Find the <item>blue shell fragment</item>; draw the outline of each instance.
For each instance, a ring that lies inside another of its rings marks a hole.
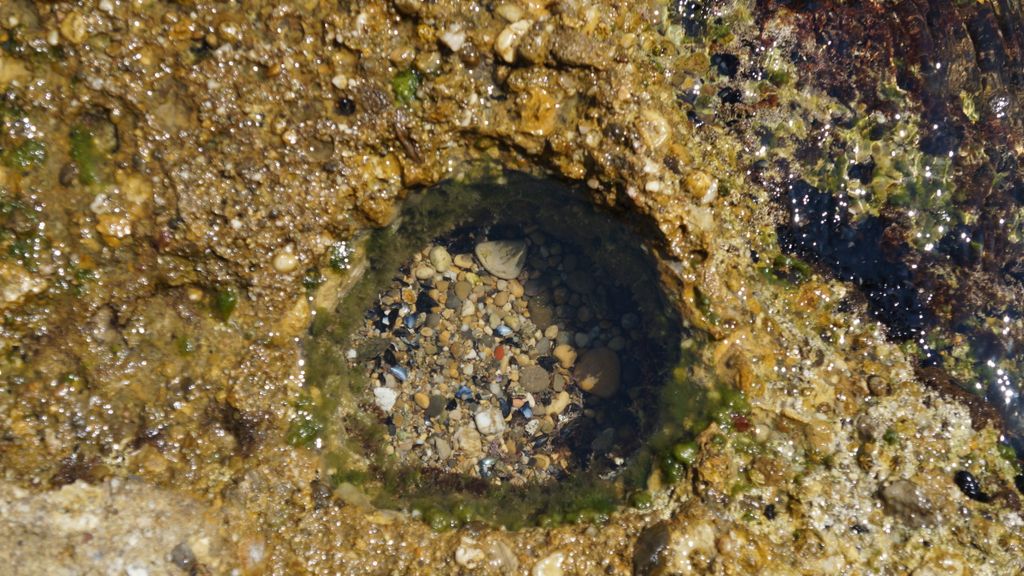
[[[388,371],[398,379],[403,382],[407,381],[408,377],[408,373],[407,370],[399,366],[389,366]]]
[[[508,336],[513,333],[512,329],[502,324],[495,328],[495,333],[502,337]]]
[[[524,405],[521,409],[521,413],[525,418],[529,419],[533,417],[533,413],[532,408],[528,405]]]
[[[472,392],[468,386],[462,385],[457,390],[455,394],[456,398],[464,401],[472,398]]]

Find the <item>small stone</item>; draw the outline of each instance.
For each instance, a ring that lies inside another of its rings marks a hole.
[[[453,261],[456,266],[463,269],[469,269],[473,267],[473,257],[469,254],[459,254],[454,257]]]
[[[536,395],[549,389],[551,377],[549,373],[540,366],[527,366],[520,370],[519,381],[525,391]]]
[[[552,383],[552,389],[556,392],[561,392],[565,387],[565,378],[560,374],[556,373],[553,378]]]
[[[476,308],[473,302],[469,300],[465,300],[462,305],[461,316],[464,317],[472,316],[476,313]]]
[[[495,306],[500,308],[505,306],[509,299],[509,293],[504,291],[494,295],[493,302]]]
[[[192,550],[187,542],[181,542],[171,550],[171,560],[177,567],[186,572],[191,572],[196,565],[197,560]]]
[[[622,351],[625,347],[625,340],[622,336],[617,336],[608,341],[608,348],[618,352]]]
[[[463,280],[455,283],[452,289],[455,296],[464,301],[468,298],[472,291],[472,285],[468,282]]]
[[[509,283],[509,291],[512,297],[519,298],[523,297],[525,292],[522,284],[517,280],[511,280]]]
[[[541,431],[545,434],[549,434],[553,432],[555,428],[555,422],[551,416],[545,416],[541,421]]]
[[[390,412],[394,406],[397,400],[397,392],[389,388],[383,387],[376,387],[373,391],[375,403],[380,409],[386,413]]]
[[[536,454],[532,459],[532,463],[535,469],[543,471],[546,470],[550,467],[551,461],[550,457],[544,454]]]
[[[542,338],[537,341],[535,349],[538,355],[545,355],[549,354],[551,347],[551,342],[546,338]]]
[[[279,273],[288,273],[293,271],[299,266],[299,261],[293,251],[292,247],[290,245],[279,251],[274,257],[273,262],[273,266]]]
[[[574,336],[573,342],[580,348],[586,348],[590,342],[590,338],[588,334],[584,332],[577,332]]]
[[[515,279],[521,271],[526,259],[526,243],[521,241],[492,241],[480,243],[476,246],[475,253],[484,268],[491,274],[499,278],[508,280]]]
[[[569,344],[560,344],[554,348],[553,354],[558,361],[560,366],[563,368],[568,369],[572,367],[576,360],[577,354],[575,350]]]
[[[621,376],[621,365],[617,354],[609,348],[598,348],[584,353],[576,367],[574,375],[581,389],[602,398],[608,398],[614,395],[619,388]]]
[[[441,246],[435,246],[430,249],[428,256],[431,264],[436,271],[443,274],[449,270],[453,263],[453,259],[445,248]]]
[[[445,460],[451,456],[452,452],[452,447],[448,441],[441,437],[436,437],[434,440],[434,445],[437,455],[441,460]]]
[[[530,300],[527,305],[530,315],[530,319],[538,326],[545,326],[550,325],[554,317],[554,314],[550,307],[540,299],[535,298]]]
[[[553,340],[557,338],[559,332],[559,328],[556,324],[552,324],[545,329],[544,334],[545,337],[550,340]]]
[[[435,271],[432,267],[426,264],[421,264],[416,266],[414,270],[414,275],[416,279],[421,280],[428,280],[434,277]]]
[[[414,402],[422,409],[426,410],[430,403],[430,397],[426,394],[422,392],[418,392],[414,394]]]
[[[564,561],[564,554],[560,552],[555,552],[538,561],[533,567],[531,571],[531,576],[562,576],[563,572],[562,565]]]
[[[462,309],[463,304],[463,300],[459,298],[452,292],[445,301],[445,305],[448,309],[458,311]]]
[[[564,390],[555,395],[551,402],[546,409],[546,414],[553,414],[557,415],[562,413],[569,404],[571,400],[570,395]]]
[[[685,179],[685,186],[692,196],[703,204],[707,204],[714,200],[717,195],[718,183],[716,179],[708,174],[699,170],[695,170],[688,174]]]
[[[429,399],[428,404],[425,409],[427,418],[434,418],[442,414],[447,404],[446,398],[440,395],[435,394],[430,396]]]
[[[456,447],[464,452],[470,458],[474,457],[482,452],[482,440],[479,432],[472,426],[467,425],[459,428],[453,436]]]
[[[669,558],[668,550],[671,540],[671,534],[667,522],[660,522],[645,529],[640,535],[634,548],[633,561],[633,573],[638,576],[645,576],[661,573]]]
[[[477,413],[474,417],[474,421],[479,432],[485,435],[495,435],[504,431],[505,427],[504,421],[499,411],[492,409],[486,409]]]

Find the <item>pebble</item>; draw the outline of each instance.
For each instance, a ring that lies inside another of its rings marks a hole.
[[[435,246],[430,249],[428,257],[433,268],[438,272],[443,274],[449,270],[453,263],[453,259],[445,248],[441,246]]]
[[[551,342],[546,338],[542,338],[537,341],[536,350],[539,355],[546,355],[550,352],[551,348]]]
[[[563,572],[562,565],[564,561],[564,554],[560,552],[555,552],[537,561],[534,565],[531,571],[531,576],[562,576]]]
[[[442,395],[434,395],[430,396],[428,404],[426,408],[426,416],[429,418],[434,418],[442,414],[447,404],[447,400]]]
[[[517,280],[510,280],[508,289],[511,295],[516,298],[522,298],[525,294],[523,285]]]
[[[472,285],[468,282],[463,280],[455,283],[452,289],[454,294],[461,300],[467,300],[472,292]]]
[[[290,245],[283,249],[274,256],[273,261],[273,266],[279,273],[288,273],[293,271],[299,266],[299,261]]]
[[[493,302],[496,307],[501,308],[505,306],[509,299],[509,293],[504,291],[494,295]]]
[[[422,392],[417,392],[414,396],[414,401],[421,409],[425,410],[429,407],[430,401],[430,397],[426,394]]]
[[[474,455],[482,453],[482,440],[480,434],[476,428],[467,425],[459,428],[452,437],[456,446],[468,455]]]
[[[527,366],[520,370],[519,381],[525,391],[534,394],[538,394],[549,389],[550,385],[551,375],[543,368],[539,366]]]
[[[576,360],[577,354],[573,347],[567,344],[560,344],[554,348],[553,356],[558,360],[559,365],[563,368],[568,369],[572,367]]]
[[[477,413],[474,417],[474,421],[479,432],[485,435],[495,435],[501,433],[505,428],[504,420],[498,410],[492,409],[486,409]]]
[[[559,328],[556,324],[552,324],[545,329],[544,334],[545,338],[552,340],[556,339],[559,333]]]
[[[459,254],[454,257],[453,261],[456,266],[463,269],[467,269],[472,268],[474,263],[473,258],[470,254]]]
[[[529,300],[527,307],[532,321],[538,326],[546,326],[551,324],[554,318],[554,313],[550,307],[539,298]]]
[[[590,342],[590,338],[588,334],[584,332],[577,332],[574,336],[573,341],[578,348],[586,348]]]
[[[569,404],[571,399],[569,393],[563,390],[552,399],[551,403],[547,406],[546,411],[549,414],[553,414],[557,415],[562,413]]]
[[[434,277],[435,271],[432,267],[426,264],[421,264],[415,267],[413,274],[417,279],[422,280],[428,280]]]
[[[551,466],[551,461],[550,457],[544,454],[538,454],[533,457],[532,462],[533,466],[537,469],[542,471],[547,469]]]
[[[435,449],[440,459],[445,460],[451,456],[452,452],[452,447],[448,441],[441,437],[434,437],[434,443]]]
[[[397,400],[397,391],[384,387],[375,387],[373,391],[376,405],[383,411],[386,413],[390,412],[394,406]]]
[[[624,338],[620,336],[616,336],[608,342],[608,348],[617,352],[622,351],[625,347],[626,342]]]
[[[475,253],[481,264],[489,273],[499,278],[510,280],[515,279],[522,270],[526,259],[526,244],[522,241],[491,241],[478,244],[475,249]]]
[[[620,384],[621,374],[621,365],[617,354],[609,348],[599,348],[592,350],[586,351],[580,358],[573,374],[582,390],[603,398],[609,398],[617,392]]]

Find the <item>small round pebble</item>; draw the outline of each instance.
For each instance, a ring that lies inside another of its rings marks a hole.
[[[577,353],[573,347],[567,344],[561,344],[556,346],[553,352],[554,357],[558,360],[560,366],[566,369],[571,368],[575,362],[577,357]]]
[[[435,271],[431,266],[424,264],[419,264],[414,270],[414,275],[417,279],[422,280],[428,280],[434,277]]]
[[[433,246],[430,251],[428,257],[431,264],[436,271],[443,274],[449,270],[453,263],[453,259],[445,248],[441,246]]]
[[[414,396],[414,400],[417,405],[422,409],[426,410],[429,406],[430,402],[430,397],[426,394],[422,392],[417,392]]]

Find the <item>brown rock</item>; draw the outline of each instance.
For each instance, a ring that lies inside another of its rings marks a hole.
[[[608,398],[614,395],[619,388],[621,376],[621,365],[617,354],[609,348],[598,348],[584,353],[580,358],[576,366],[574,374],[580,388],[587,392],[603,398]]]

